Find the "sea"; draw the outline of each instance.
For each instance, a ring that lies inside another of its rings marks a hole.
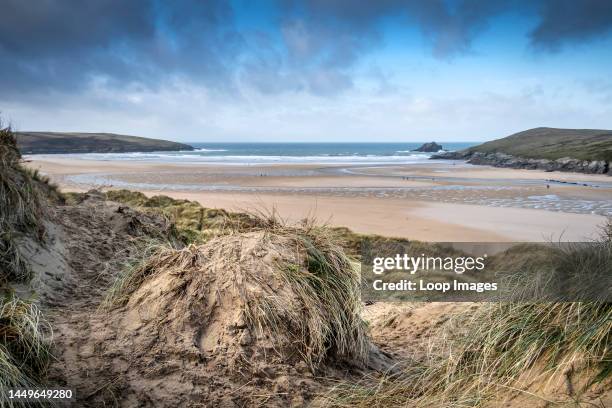
[[[191,151],[132,153],[96,153],[61,155],[73,158],[95,160],[115,160],[178,163],[258,164],[287,163],[346,163],[357,164],[416,163],[426,161],[434,153],[423,153],[413,151],[424,143],[415,141],[414,143],[188,143],[196,149]],[[477,142],[455,142],[442,144],[445,151],[451,151],[460,150],[477,144]]]

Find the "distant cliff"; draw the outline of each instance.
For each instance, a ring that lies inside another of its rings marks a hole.
[[[612,162],[612,130],[575,129],[536,128],[514,134],[504,138],[488,142],[459,151],[443,153],[432,156],[432,159],[460,159],[472,164],[493,165],[491,166],[527,169],[539,169],[547,171],[564,171],[612,175],[610,171],[610,162]]]
[[[15,132],[19,149],[24,154],[78,153],[112,153],[135,152],[195,150],[192,146],[170,141],[107,133],[79,133],[57,132]]]

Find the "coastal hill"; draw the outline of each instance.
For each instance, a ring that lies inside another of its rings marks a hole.
[[[487,142],[461,151],[444,153],[432,156],[433,159],[459,159],[466,160],[472,164],[481,164],[502,167],[533,169],[542,169],[548,171],[571,171],[589,173],[609,173],[609,165],[612,160],[612,130],[580,129],[565,129],[540,127],[520,132],[500,139]]]
[[[582,160],[599,160],[612,161],[612,130],[580,129],[566,129],[541,127],[520,132],[501,139],[490,141],[468,149],[467,151],[489,153],[503,153],[526,158],[555,160],[566,157]]]
[[[108,133],[82,133],[60,132],[15,132],[19,149],[24,154],[84,153],[114,153],[137,152],[195,150],[192,146],[171,141]]]

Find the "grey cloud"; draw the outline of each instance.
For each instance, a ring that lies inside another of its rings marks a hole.
[[[382,26],[389,19],[418,27],[424,35],[436,57],[449,59],[471,51],[472,43],[489,25],[494,17],[506,12],[518,11],[538,16],[538,23],[530,35],[531,42],[539,48],[554,51],[569,42],[585,41],[606,33],[612,25],[612,2],[605,0],[572,1],[568,0],[521,0],[499,1],[458,0],[454,2],[443,0],[382,0],[357,2],[353,0],[319,0],[301,1],[279,0],[275,3],[262,3],[262,7],[272,5],[277,21],[264,32],[239,30],[231,4],[222,0],[180,0],[171,2],[160,0],[94,0],[38,1],[0,0],[0,84],[4,98],[31,98],[33,93],[42,94],[51,91],[78,92],[97,83],[105,87],[141,86],[153,89],[181,77],[220,92],[231,92],[244,83],[265,93],[302,91],[327,96],[352,88],[355,66],[366,53],[384,45]]]
[[[540,8],[541,20],[535,29],[530,34],[531,41],[534,46],[554,51],[560,48],[567,43],[575,43],[592,39],[610,32],[612,28],[612,2],[608,0],[550,0],[542,2]]]
[[[26,2],[18,0],[2,0],[2,24],[0,24],[0,46],[11,54],[32,57],[70,53],[91,47],[108,47],[117,41],[146,39],[151,36],[155,30],[152,24],[152,6],[150,2],[140,0],[125,2],[109,0],[93,1],[48,1]]]
[[[426,2],[415,0],[386,0],[359,2],[348,0],[313,0],[309,1],[279,2],[281,38],[285,47],[281,68],[292,80],[275,83],[276,88],[282,84],[299,83],[301,88],[316,94],[331,95],[353,87],[352,75],[355,64],[366,54],[377,47],[383,46],[382,25],[390,18],[396,19],[405,25],[412,24],[420,28],[431,44],[434,55],[441,58],[450,58],[469,51],[473,38],[484,29],[489,18],[504,9],[501,2],[480,2],[473,0],[463,0],[453,6],[442,0],[431,0]],[[268,89],[268,84],[255,81],[256,86]]]
[[[452,9],[442,0],[413,3],[410,8],[410,14],[416,18],[417,23],[432,43],[434,55],[440,58],[448,58],[470,51],[472,42],[477,35],[487,28],[489,20],[507,9],[511,3],[507,2],[466,0],[459,3],[456,8]]]
[[[349,0],[312,0],[304,2],[292,2],[293,7],[285,7],[285,16],[291,15],[291,10],[299,10],[307,21],[311,37],[316,37],[329,28],[341,37],[344,27],[352,34],[356,43],[347,49],[363,49],[376,44],[377,26],[382,19],[390,17],[405,17],[407,23],[418,26],[431,43],[434,55],[441,58],[448,58],[470,51],[473,40],[488,27],[492,19],[504,13],[525,14],[535,16],[538,22],[529,35],[532,44],[553,51],[568,43],[586,41],[608,33],[612,27],[612,2],[604,0],[458,0],[449,2],[445,0],[386,0],[357,2]]]
[[[74,91],[89,85],[94,78],[99,78],[109,86],[122,86],[127,83],[135,82],[148,87],[156,87],[168,77],[185,75],[194,80],[204,81],[212,88],[225,86],[230,82],[225,79],[232,74],[232,66],[239,54],[242,38],[232,27],[232,11],[227,3],[219,0],[202,2],[186,0],[167,2],[148,0],[123,1],[119,0],[50,1],[26,2],[15,0],[2,0],[0,7],[3,13],[0,29],[0,84],[4,92],[18,96],[28,92],[45,92],[46,88]]]

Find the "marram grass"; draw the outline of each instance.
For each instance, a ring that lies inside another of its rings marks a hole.
[[[485,405],[501,394],[511,392],[527,394],[534,399],[550,403],[557,403],[524,388],[522,378],[534,374],[533,380],[540,385],[555,384],[567,387],[565,402],[579,403],[586,388],[596,383],[609,384],[612,371],[612,303],[591,301],[575,302],[539,302],[508,301],[480,304],[476,312],[471,310],[455,317],[431,339],[426,357],[420,361],[408,364],[401,374],[365,379],[356,383],[343,383],[331,390],[322,399],[324,405],[340,407],[469,407]],[[566,277],[587,276],[587,271],[606,272],[609,285],[609,268],[612,263],[612,242],[609,235],[610,222],[599,241],[587,246],[571,246],[553,253],[552,257],[543,257],[538,260],[545,266],[552,265]],[[577,370],[582,374],[581,389],[574,389],[569,378]],[[514,259],[521,268],[537,268],[535,264]],[[527,281],[517,282],[516,292],[530,287]],[[601,290],[611,290],[603,279]]]
[[[17,148],[15,137],[10,128],[3,128],[0,122],[0,285],[9,281],[27,281],[30,277],[30,272],[25,261],[21,258],[16,241],[22,234],[29,234],[37,238],[42,238],[44,231],[41,221],[44,207],[41,203],[41,193],[34,176],[40,179],[40,175],[30,172],[21,166],[21,156]]]
[[[292,348],[315,371],[329,355],[348,358],[352,361],[365,363],[370,347],[365,323],[360,316],[361,306],[358,273],[341,246],[337,245],[334,232],[328,228],[316,226],[311,222],[306,221],[296,226],[288,226],[273,213],[251,215],[252,226],[247,233],[261,233],[261,239],[265,241],[265,247],[278,254],[285,254],[293,263],[277,260],[268,265],[274,270],[274,276],[267,275],[260,270],[241,268],[237,265],[227,265],[228,269],[238,267],[247,282],[263,289],[255,295],[246,290],[243,307],[245,320],[255,333],[277,339],[289,339],[282,344],[292,344]],[[203,265],[207,262],[217,265],[233,261],[230,254],[222,251],[234,251],[233,239],[242,239],[241,230],[217,238],[209,244],[220,251],[205,256],[217,256],[214,260],[202,258],[206,251],[193,244],[180,250],[161,246],[153,247],[147,255],[127,268],[108,294],[105,304],[109,308],[125,305],[131,296],[145,281],[163,273],[174,275],[186,273],[210,273]],[[283,282],[283,286],[290,288],[291,297],[284,293],[267,293],[271,279]]]
[[[19,405],[6,397],[8,389],[23,388],[38,388],[44,380],[51,356],[49,343],[50,329],[44,320],[40,311],[32,302],[25,301],[11,295],[0,298],[0,407],[11,407]],[[37,405],[33,403],[29,405]]]

